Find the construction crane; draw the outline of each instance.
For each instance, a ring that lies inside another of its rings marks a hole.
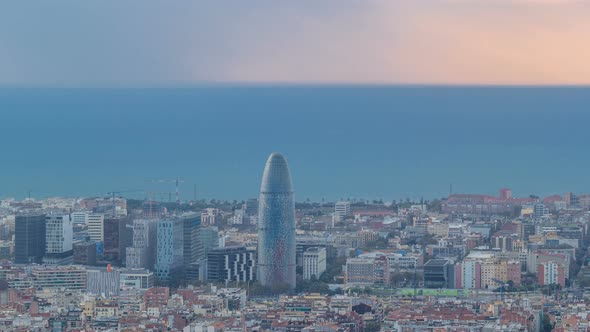
[[[179,194],[179,185],[180,183],[184,183],[185,181],[180,179],[177,177],[177,178],[172,180],[168,179],[156,179],[146,180],[147,182],[154,183],[175,183],[176,195],[176,203],[178,207],[180,205]]]
[[[116,218],[116,209],[115,196],[118,195],[125,193],[144,192],[141,190],[125,190],[121,191],[116,191],[108,192],[107,195],[112,197],[113,213],[113,218]]]
[[[171,192],[164,192],[151,191],[147,192],[149,195],[149,217],[151,218],[153,217],[153,213],[152,208],[154,200],[153,199],[155,195],[156,194],[160,194],[161,199],[162,203],[164,200],[162,195],[169,194],[167,195],[171,196]]]

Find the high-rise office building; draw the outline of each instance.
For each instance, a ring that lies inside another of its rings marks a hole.
[[[119,219],[119,262],[122,266],[126,266],[126,252],[127,248],[133,246],[133,219],[129,217],[124,217]]]
[[[551,284],[560,285],[561,287],[565,287],[565,274],[564,270],[563,265],[552,261],[542,262],[537,265],[537,271],[538,281],[539,285],[553,285]]]
[[[184,266],[184,280],[189,283],[194,283],[199,281],[203,281],[207,280],[207,260],[201,260],[197,263],[193,263]]]
[[[88,230],[88,234],[91,240],[97,242],[104,242],[104,215],[102,214],[93,213],[87,215],[86,219]]]
[[[132,233],[132,246],[126,249],[126,266],[130,268],[145,268],[152,269],[154,265],[156,254],[157,232],[157,219],[138,219],[133,220]]]
[[[185,214],[180,217],[183,223],[183,232],[184,236],[183,243],[183,253],[184,265],[187,266],[198,261],[199,257],[199,248],[202,244],[199,237],[200,229],[200,215],[195,213],[191,213],[189,214]]]
[[[157,252],[155,268],[155,274],[157,279],[163,283],[176,282],[175,278],[180,277],[180,272],[182,272],[183,258],[183,241],[184,237],[183,232],[183,220],[178,218],[160,220],[157,225]]]
[[[104,250],[104,259],[109,262],[118,262],[120,258],[119,242],[119,238],[120,218],[105,217],[103,222]]]
[[[36,263],[41,263],[45,252],[46,232],[46,218],[45,214],[40,214],[33,213],[29,214],[16,215],[15,219],[15,263],[19,264]]]
[[[73,244],[73,263],[81,265],[96,265],[96,242],[92,241],[84,241],[82,242],[78,242]]]
[[[126,257],[126,248],[132,246],[133,236],[133,222],[130,218],[122,217],[113,218],[110,216],[104,218],[103,226],[104,242],[104,260],[118,265],[125,265]]]
[[[198,251],[198,261],[206,260],[208,254],[211,250],[219,247],[220,245],[219,236],[219,232],[218,228],[213,226],[207,227],[201,227],[199,234],[200,244],[197,249]]]
[[[207,260],[208,281],[227,282],[233,281],[244,282],[255,280],[256,252],[252,250],[249,250],[244,247],[227,247],[214,249],[209,252]]]
[[[49,264],[68,265],[72,263],[73,249],[73,221],[70,214],[50,214],[46,216],[46,246],[44,262]]]
[[[326,269],[326,248],[320,247],[311,247],[306,250],[303,254],[303,280],[309,280],[313,278],[319,279],[322,274]]]
[[[283,287],[294,288],[295,284],[296,270],[295,214],[294,201],[290,171],[286,160],[280,153],[272,153],[266,163],[262,179],[259,202],[258,241],[258,279],[262,285],[275,289],[279,289]]]

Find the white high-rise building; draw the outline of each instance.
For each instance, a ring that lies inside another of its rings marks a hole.
[[[307,249],[304,253],[303,258],[303,280],[310,280],[314,275],[317,280],[326,269],[326,249],[322,247],[312,247]]]
[[[62,254],[73,251],[73,223],[70,214],[61,215],[63,214],[50,214],[46,216],[46,254]]]
[[[343,220],[346,216],[350,215],[351,211],[351,206],[350,202],[346,201],[340,201],[335,204],[335,215],[339,220]]]
[[[213,208],[207,208],[202,212],[201,213],[201,225],[206,226],[216,226],[219,220],[220,214],[220,213],[219,209]]]
[[[539,263],[537,267],[537,271],[538,281],[540,285],[545,285],[558,284],[564,287],[565,285],[565,275],[563,266],[553,261]]]
[[[461,279],[463,283],[463,288],[471,289],[480,288],[481,272],[481,268],[480,263],[474,260],[464,261],[462,265],[462,277]]]
[[[89,214],[87,217],[88,234],[91,240],[98,242],[104,242],[104,214]]]

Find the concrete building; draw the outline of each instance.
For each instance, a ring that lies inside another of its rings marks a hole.
[[[486,286],[491,287],[495,286],[495,282],[492,280],[496,277],[495,268],[497,261],[496,253],[491,251],[479,251],[473,250],[465,258],[461,265],[462,267],[462,279],[463,288],[476,289],[485,289]]]
[[[153,287],[154,285],[154,273],[146,269],[139,269],[123,268],[125,269],[120,269],[119,274],[120,277],[119,284],[120,289],[133,289],[145,291]]]
[[[88,218],[89,212],[83,211],[78,211],[70,213],[73,224],[78,224],[87,225],[88,223]]]
[[[334,213],[335,217],[339,220],[343,220],[344,219],[351,214],[351,203],[347,201],[340,201],[336,203],[335,204],[335,208]]]
[[[549,214],[549,210],[544,203],[538,202],[539,203],[535,203],[533,207],[534,211],[534,217],[536,218],[540,218],[544,216]]]
[[[538,265],[540,264],[552,262],[562,266],[563,272],[566,279],[570,278],[569,273],[569,268],[571,261],[570,257],[566,254],[550,252],[533,252],[528,255],[527,270],[529,272],[536,273],[538,270]]]
[[[503,251],[513,251],[513,242],[519,239],[519,235],[517,234],[510,234],[507,232],[498,232],[491,237],[491,241],[493,248],[495,248],[499,249]]]
[[[211,250],[208,254],[207,261],[207,277],[208,281],[227,282],[236,281],[241,282],[252,281],[256,280],[256,252],[243,247],[228,247],[224,248],[219,248]]]
[[[46,243],[45,255],[43,262],[47,264],[68,265],[72,263],[73,249],[73,222],[70,214],[50,214],[46,216]]]
[[[495,274],[496,275],[495,279],[500,280],[504,282],[512,281],[515,286],[520,286],[521,282],[521,265],[520,261],[512,260],[508,261],[502,261],[497,264],[496,263]]]
[[[221,216],[219,209],[213,208],[206,208],[201,214],[201,224],[204,226],[216,226],[220,220]]]
[[[390,269],[388,259],[384,256],[378,256],[380,257],[368,258],[370,257],[362,258],[348,258],[346,262],[345,271],[345,284],[348,286],[366,286],[378,284],[383,285],[389,284],[390,274]]]
[[[379,236],[378,232],[372,230],[366,229],[364,229],[357,232],[358,236],[360,239],[360,247],[364,247],[368,244],[375,241],[379,238]]]
[[[496,278],[496,269],[497,265],[496,261],[486,261],[481,263],[481,289],[492,289],[496,288],[497,283],[493,280]]]
[[[17,215],[15,218],[15,263],[20,264],[41,263],[45,252],[46,232],[46,218],[45,214],[27,214]]]
[[[85,241],[83,242],[78,242],[73,244],[73,264],[86,265],[91,266],[96,264],[96,242],[92,241]]]
[[[550,285],[554,284],[559,285],[563,288],[565,287],[565,273],[564,269],[562,265],[555,262],[545,262],[538,264],[537,269],[537,274],[539,285]]]
[[[157,219],[137,219],[133,221],[133,225],[132,246],[127,248],[126,253],[126,267],[133,268],[142,268],[153,269],[155,262],[157,246]]]
[[[516,198],[512,197],[508,199],[499,199],[501,198],[486,195],[468,194],[451,194],[446,201],[442,203],[442,213],[459,214],[489,214],[510,213],[514,213],[515,209],[520,207],[525,204],[531,204],[534,200],[530,198]]]
[[[428,224],[426,228],[428,233],[432,235],[444,238],[449,236],[449,224],[445,223],[438,222],[435,222]]]
[[[461,264],[462,270],[462,275],[461,280],[463,288],[472,289],[481,289],[481,263],[477,261],[473,260],[469,260],[465,261]]]
[[[104,214],[91,213],[93,214],[88,214],[86,218],[87,222],[88,232],[90,239],[96,242],[104,242]]]
[[[310,238],[297,238],[296,247],[296,262],[298,267],[303,267],[303,259],[305,251],[310,248],[315,247],[321,247],[326,249],[326,259],[335,259],[336,253],[334,249],[333,245],[329,244],[326,238],[317,238],[314,237]]]
[[[322,247],[313,247],[306,250],[303,255],[303,280],[309,280],[313,278],[311,277],[318,279],[326,269],[326,249]]]
[[[40,266],[32,268],[31,273],[34,287],[44,289],[62,289],[70,291],[77,290],[86,290],[86,269],[78,266]]]

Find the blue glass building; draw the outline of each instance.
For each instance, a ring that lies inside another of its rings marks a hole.
[[[262,285],[275,289],[294,288],[296,277],[296,251],[295,228],[295,210],[291,176],[286,160],[280,153],[272,153],[266,162],[261,185],[259,203],[258,244],[258,279]]]
[[[178,218],[157,221],[157,248],[155,268],[155,274],[159,282],[164,283],[172,283],[176,282],[175,277],[178,277],[182,270],[183,260],[184,239],[183,228],[183,220]]]

